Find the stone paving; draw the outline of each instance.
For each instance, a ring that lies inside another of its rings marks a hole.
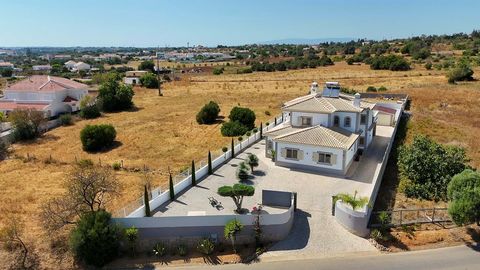
[[[383,155],[393,132],[393,127],[378,126],[376,136],[368,152],[363,156],[359,162],[355,162],[345,178],[331,175],[323,175],[275,166],[273,162],[264,155],[264,141],[258,142],[227,163],[216,170],[214,174],[204,179],[195,187],[189,189],[178,197],[176,201],[163,205],[155,210],[155,216],[200,215],[215,215],[232,214],[234,207],[233,201],[229,198],[223,198],[216,194],[217,188],[223,185],[232,185],[238,182],[235,175],[238,164],[250,153],[256,154],[260,158],[259,166],[255,170],[254,174],[248,182],[256,187],[256,194],[251,197],[245,197],[243,207],[249,209],[261,202],[261,189],[267,189],[297,192],[298,196],[297,204],[298,208],[295,217],[294,225],[290,234],[286,239],[273,245],[269,252],[262,255],[263,260],[292,256],[296,257],[325,256],[337,255],[341,253],[362,252],[373,252],[377,250],[365,239],[351,234],[340,225],[331,214],[332,196],[341,192],[352,193],[356,190],[360,196],[370,196],[373,186],[372,180],[375,172],[380,168]],[[218,209],[211,206],[208,200],[212,196],[222,203],[224,209]],[[268,212],[283,211],[279,209],[267,208]]]

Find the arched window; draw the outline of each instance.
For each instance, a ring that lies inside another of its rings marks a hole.
[[[344,126],[346,127],[350,127],[351,125],[351,118],[349,117],[345,117],[344,122]]]
[[[334,126],[339,126],[340,119],[339,116],[334,116]]]

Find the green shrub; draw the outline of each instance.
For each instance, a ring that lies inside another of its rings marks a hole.
[[[399,170],[402,178],[408,179],[408,181],[402,179],[406,196],[430,200],[446,200],[447,196],[447,187],[453,175],[462,172],[466,167],[467,160],[464,148],[454,146],[442,145],[425,136],[416,136],[411,144],[401,147],[399,151],[398,162]]]
[[[121,163],[119,162],[114,162],[112,165],[112,169],[116,170],[117,171],[121,169]]]
[[[188,253],[188,249],[186,245],[184,244],[179,244],[177,247],[177,253],[181,256],[183,257],[187,255]]]
[[[103,125],[88,125],[83,128],[80,134],[81,142],[82,142],[83,150],[88,151],[98,151],[112,146],[114,141],[116,137],[116,133],[115,128],[111,125],[101,124]]]
[[[456,224],[461,226],[473,223],[475,223],[480,226],[480,172],[468,169],[452,177],[452,178],[448,186],[447,192],[448,198],[450,201],[448,211],[453,220]]]
[[[427,62],[424,66],[427,70],[431,70],[433,65],[432,64],[431,62]]]
[[[155,256],[162,257],[166,255],[167,251],[166,245],[164,243],[160,242],[156,244],[153,249],[153,253]]]
[[[133,105],[132,99],[134,95],[132,87],[127,85],[121,84],[116,80],[110,79],[103,83],[99,88],[99,92],[98,97],[101,101],[103,109],[108,112],[119,111],[130,109]]]
[[[241,182],[244,181],[248,180],[249,176],[249,169],[245,162],[241,162],[237,168],[236,175],[237,173],[237,177]]]
[[[372,229],[370,233],[370,237],[376,241],[382,240],[383,238],[383,236],[380,230],[376,229]]]
[[[211,255],[213,252],[215,247],[213,242],[211,239],[207,238],[200,240],[198,244],[197,245],[197,250],[201,253],[205,255]]]
[[[377,92],[382,92],[387,91],[387,88],[384,86],[379,87],[377,90],[379,91]]]
[[[468,64],[461,64],[449,71],[447,75],[448,81],[450,83],[454,83],[458,81],[468,81],[473,80],[473,76],[474,72],[470,67]]]
[[[370,59],[370,68],[376,70],[384,70],[401,71],[405,71],[410,69],[410,65],[409,64],[402,56],[395,55],[381,56],[376,56]]]
[[[13,135],[16,140],[30,140],[35,138],[40,135],[40,126],[46,122],[43,111],[38,111],[31,109],[16,109],[10,113],[9,118],[12,124],[13,128]]]
[[[90,167],[94,165],[92,160],[90,159],[80,159],[78,162],[78,166],[83,168],[88,167]]]
[[[141,77],[140,78],[140,82],[142,85],[142,86],[147,88],[152,89],[158,88],[159,84],[159,82],[157,78],[157,76],[150,72],[145,74]]]
[[[92,119],[97,118],[101,116],[100,109],[99,109],[97,104],[93,104],[85,107],[80,110],[80,117],[84,118],[85,119]]]
[[[365,90],[368,92],[377,92],[377,90],[374,86],[370,86]]]
[[[224,136],[232,137],[235,136],[244,135],[248,130],[249,129],[238,121],[229,121],[231,122],[226,122],[222,124],[221,130],[221,134]]]
[[[60,124],[63,126],[67,126],[72,124],[73,123],[71,114],[64,114],[59,117]]]
[[[221,67],[217,67],[213,69],[213,74],[215,75],[219,75],[223,73],[224,72],[224,68],[223,67],[219,68]]]
[[[155,65],[153,61],[149,60],[147,60],[142,62],[141,62],[139,66],[138,65],[138,70],[143,70],[153,72],[155,72],[155,68],[154,70]]]
[[[197,123],[202,124],[211,124],[215,122],[218,117],[220,110],[220,108],[216,102],[212,101],[210,101],[210,102],[204,105],[198,113],[197,112],[196,119]]]
[[[70,235],[70,245],[73,252],[78,259],[90,265],[101,267],[111,261],[117,256],[119,247],[119,231],[117,227],[111,223],[111,215],[107,212],[103,210],[95,212],[88,212],[82,215]]]
[[[6,158],[8,154],[8,144],[1,140],[0,141],[0,160],[2,160]]]
[[[266,110],[268,111],[263,112],[266,114],[264,115],[270,116],[271,115],[270,111]]]
[[[125,229],[124,232],[126,238],[129,244],[132,256],[135,256],[137,240],[138,238],[138,229],[133,226],[132,227]]]
[[[237,107],[233,107],[229,115],[229,118],[231,122],[233,122],[237,121],[248,128],[248,130],[254,129],[254,125],[256,118],[255,114],[251,109],[247,108]]]

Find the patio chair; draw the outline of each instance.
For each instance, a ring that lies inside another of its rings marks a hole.
[[[210,203],[212,206],[213,207],[215,207],[218,203],[218,202],[215,198],[211,197],[208,198],[208,199]]]
[[[224,208],[221,202],[218,202],[216,206],[215,206],[217,210],[223,210]]]

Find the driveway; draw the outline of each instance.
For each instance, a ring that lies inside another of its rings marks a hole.
[[[331,176],[322,175],[309,172],[297,171],[286,168],[275,166],[273,162],[264,156],[265,141],[258,142],[218,169],[214,173],[180,195],[176,201],[162,205],[154,211],[154,216],[201,215],[217,215],[229,214],[233,212],[234,206],[230,198],[219,197],[216,193],[219,186],[238,183],[235,174],[238,164],[244,160],[249,153],[256,154],[260,159],[258,167],[249,181],[256,189],[255,195],[251,197],[245,197],[243,207],[249,209],[261,202],[261,189],[268,189],[297,192],[298,196],[297,205],[298,209],[295,215],[294,225],[290,234],[286,239],[277,243],[266,253],[262,255],[262,260],[274,259],[279,256],[291,258],[329,256],[354,252],[376,252],[375,248],[365,239],[351,234],[338,223],[331,214],[332,196],[341,192],[353,193],[356,189],[361,196],[369,196],[373,187],[372,181],[375,171],[378,169],[393,129],[389,127],[378,127],[377,136],[367,154],[362,157],[360,161],[354,164],[347,177]],[[221,202],[225,209],[219,209],[209,206],[208,197],[214,197]],[[269,207],[267,211],[276,211]]]

